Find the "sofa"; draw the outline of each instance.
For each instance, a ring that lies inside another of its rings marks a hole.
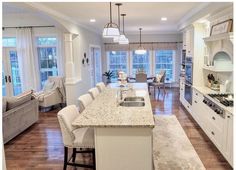
[[[2,100],[2,112],[3,118],[2,116],[3,130],[3,140],[4,144],[11,140],[12,139],[25,130],[33,124],[38,121],[38,101],[32,96],[32,92],[26,92],[19,95],[20,96],[7,97],[3,97]]]

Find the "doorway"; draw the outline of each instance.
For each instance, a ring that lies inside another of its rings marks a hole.
[[[97,83],[102,81],[102,76],[101,59],[101,48],[98,46],[90,46],[90,50],[91,66],[91,85],[94,87]]]
[[[17,55],[16,48],[3,48],[2,55],[2,96],[14,96],[19,94],[22,92],[21,85],[20,75],[18,59]]]

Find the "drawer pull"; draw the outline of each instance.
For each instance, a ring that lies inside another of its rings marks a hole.
[[[190,107],[188,106],[187,106],[188,108]]]
[[[198,96],[198,93],[195,94]]]
[[[213,115],[212,119],[215,120],[215,117]]]
[[[230,116],[226,116],[229,118],[230,118]]]
[[[216,134],[212,131],[211,134],[214,135]]]
[[[193,101],[196,103],[197,103],[197,101]]]
[[[181,90],[183,90],[182,87]]]

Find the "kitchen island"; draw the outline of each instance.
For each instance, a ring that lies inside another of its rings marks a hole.
[[[154,127],[154,122],[150,100],[146,83],[133,83],[131,92],[127,91],[126,97],[130,96],[143,97],[144,99],[144,106],[130,107],[120,106],[119,103],[122,102],[117,99],[118,90],[120,90],[118,84],[110,84],[78,117],[73,123],[74,126],[82,128],[85,127],[93,127],[95,131],[96,170],[151,170],[153,166],[152,161],[152,130]]]

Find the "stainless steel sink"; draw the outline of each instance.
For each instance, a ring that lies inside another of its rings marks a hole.
[[[127,102],[129,101],[123,101],[125,102],[121,102],[120,105],[120,106],[129,107],[141,107],[145,106],[145,103],[143,102],[135,102],[131,101]]]
[[[127,97],[123,100],[126,101],[144,101],[144,98],[142,97]]]

